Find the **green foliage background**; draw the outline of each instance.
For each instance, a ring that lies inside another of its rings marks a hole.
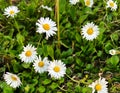
[[[99,78],[98,73],[103,72],[102,76],[106,78],[108,82],[108,87],[109,93],[120,93],[120,65],[119,61],[120,59],[120,55],[116,55],[112,56],[108,53],[110,49],[120,49],[120,8],[119,9],[120,4],[119,0],[117,2],[118,8],[116,11],[112,11],[108,8],[106,10],[106,0],[94,0],[94,4],[92,8],[86,7],[83,0],[79,0],[81,1],[75,5],[71,5],[68,0],[60,0],[60,7],[59,11],[60,23],[59,21],[60,27],[60,42],[61,48],[58,47],[58,38],[57,34],[47,40],[45,39],[45,35],[43,34],[36,33],[36,25],[37,20],[41,17],[49,17],[53,20],[57,22],[56,16],[55,11],[56,13],[55,3],[57,3],[53,0],[22,0],[13,2],[2,0],[0,0],[0,93],[15,93],[19,91],[19,93],[90,93],[93,91],[87,86],[94,81]],[[37,47],[37,51],[40,56],[44,57],[48,56],[49,60],[59,59],[63,61],[66,65],[67,69],[65,77],[58,80],[56,80],[50,77],[47,73],[41,74],[35,73],[34,68],[33,70],[32,64],[26,64],[21,61],[18,56],[21,52],[23,48],[26,44],[31,44]],[[100,31],[100,35],[96,39],[92,41],[88,41],[82,38],[81,33],[81,28],[88,22],[94,22],[99,27]],[[6,72],[11,72],[17,74],[20,78],[23,84],[19,88],[15,89],[8,86],[3,79],[3,74]],[[15,18],[7,18],[3,14],[6,7],[12,5],[17,5],[20,11]],[[49,11],[45,10],[40,7],[43,4],[52,7],[53,11]]]

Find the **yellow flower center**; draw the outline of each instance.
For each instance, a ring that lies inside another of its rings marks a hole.
[[[110,2],[110,6],[113,7],[114,7],[114,2]]]
[[[90,28],[87,30],[87,34],[90,35],[92,35],[94,31],[92,30],[94,29]]]
[[[86,5],[89,6],[90,4],[90,0],[86,0]]]
[[[44,62],[42,61],[41,60],[38,64],[39,67],[43,67],[44,66]]]
[[[11,78],[13,81],[17,81],[17,78],[13,75],[12,74]]]
[[[12,15],[15,13],[12,9],[9,13]]]
[[[97,84],[95,87],[96,90],[99,91],[103,88],[102,87],[100,84]]]
[[[25,54],[28,58],[29,57],[33,54],[32,53],[29,49],[28,52],[27,50]]]
[[[46,30],[49,30],[50,29],[50,25],[48,24],[43,24],[43,28]]]
[[[60,71],[60,67],[59,66],[55,66],[54,69],[55,72],[59,72]]]

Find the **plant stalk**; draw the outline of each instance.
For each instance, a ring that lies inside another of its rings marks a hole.
[[[56,0],[56,11],[57,23],[58,35],[58,48],[60,48],[60,32],[59,19],[59,0]]]
[[[19,26],[15,18],[14,17],[15,26],[18,32],[20,33]]]

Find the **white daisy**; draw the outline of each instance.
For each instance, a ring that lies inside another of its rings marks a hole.
[[[48,11],[52,11],[52,8],[47,6],[41,5],[42,8],[48,10]]]
[[[100,76],[99,80],[97,80],[88,86],[92,88],[92,93],[96,92],[95,93],[97,92],[98,93],[108,93],[107,83],[109,82],[105,81],[105,78],[100,79],[102,78]]]
[[[4,15],[7,15],[7,17],[11,17],[9,16],[13,17],[19,12],[21,12],[17,9],[19,8],[15,6],[10,6],[6,8],[5,9]]]
[[[48,58],[46,56],[42,61],[41,56],[39,56],[35,61],[34,59],[35,62],[33,64],[35,71],[39,73],[43,73],[43,72],[47,71],[47,70],[49,63]]]
[[[84,26],[83,26],[81,35],[82,33],[84,39],[85,38],[88,40],[92,40],[96,38],[99,34],[99,29],[97,25],[95,25],[92,21],[91,23],[88,23]]]
[[[48,66],[48,71],[52,78],[53,76],[55,79],[59,79],[59,78],[63,77],[66,72],[66,67],[64,63],[62,62],[60,61],[62,60],[54,60],[54,61],[49,63],[51,64]]]
[[[86,6],[91,7],[93,6],[93,0],[84,0]]]
[[[55,34],[57,33],[54,31],[57,31],[56,23],[50,19],[48,18],[50,17],[45,18],[41,17],[36,24],[38,27],[36,32],[40,33],[40,34],[42,33],[46,33],[46,39],[50,38],[49,37],[54,35]]]
[[[115,10],[116,12],[117,6],[116,2],[112,1],[114,0],[109,0],[107,3],[107,8],[109,8],[110,7],[113,12]]]
[[[37,57],[37,55],[36,48],[33,46],[29,44],[25,47],[24,46],[24,51],[19,55],[21,60],[26,63],[30,63],[34,61]]]
[[[14,88],[16,88],[20,86],[22,84],[19,77],[16,75],[8,72],[2,76],[4,77],[4,78],[7,84]]]
[[[70,4],[74,5],[80,1],[78,0],[69,0]]]

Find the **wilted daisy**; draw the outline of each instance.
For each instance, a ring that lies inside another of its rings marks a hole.
[[[19,55],[21,60],[26,63],[30,63],[34,61],[37,57],[37,55],[36,48],[33,46],[29,44],[25,47],[24,46],[23,52]]]
[[[69,0],[70,4],[74,5],[80,1],[78,0]]]
[[[63,77],[66,72],[66,67],[64,63],[62,62],[60,61],[62,60],[54,60],[54,61],[49,63],[51,64],[48,66],[48,71],[52,78],[53,76],[55,79],[59,79],[59,78]]]
[[[49,63],[48,58],[46,57],[42,60],[41,56],[39,56],[35,61],[33,64],[35,71],[39,73],[43,73],[43,72],[47,71],[47,70]]]
[[[109,49],[109,54],[113,55],[120,54],[120,51],[119,50],[111,49],[110,51]]]
[[[88,23],[84,26],[83,26],[81,35],[82,33],[84,39],[85,38],[88,40],[92,40],[96,38],[99,34],[99,29],[97,25],[95,25],[92,21],[91,23]]]
[[[116,12],[117,6],[116,2],[112,1],[114,0],[109,0],[107,3],[107,8],[109,8],[110,7],[113,12],[115,10]]]
[[[14,88],[16,88],[20,86],[22,84],[19,77],[16,75],[8,72],[2,76],[4,77],[4,78],[7,84]]]
[[[93,0],[84,0],[86,6],[91,7],[93,6]]]
[[[88,86],[92,88],[92,93],[96,92],[95,93],[97,92],[98,93],[108,93],[107,83],[109,82],[105,81],[105,78],[100,79],[102,78],[100,76],[99,80],[97,80]]]
[[[116,54],[116,50],[115,49],[111,49],[110,51],[109,49],[109,54],[114,55]]]
[[[46,39],[50,38],[49,37],[54,35],[55,34],[57,33],[54,31],[57,31],[56,23],[50,19],[48,18],[50,17],[45,18],[41,17],[36,24],[38,27],[36,32],[40,33],[40,34],[42,33],[46,33]]]
[[[10,6],[6,8],[5,9],[4,15],[6,15],[7,17],[11,17],[9,16],[13,17],[19,12],[18,7],[14,6]]]
[[[47,6],[41,5],[42,8],[48,10],[48,11],[52,11],[52,8]]]

